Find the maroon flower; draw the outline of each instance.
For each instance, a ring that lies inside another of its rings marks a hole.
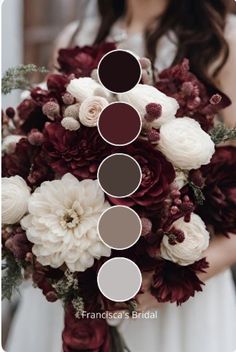
[[[189,62],[186,58],[182,63],[166,69],[159,74],[156,86],[161,91],[177,100],[180,106],[176,116],[179,117],[188,116],[194,119],[200,123],[203,129],[207,131],[213,127],[213,120],[216,113],[222,109],[230,105],[231,103],[230,99],[224,94],[203,85],[194,74],[190,72]]]
[[[63,341],[63,352],[110,352],[110,345],[109,328],[106,320],[102,319],[93,319],[85,318],[77,319],[75,316],[75,311],[70,305],[66,307],[65,316],[65,325],[64,330],[62,335]]]
[[[195,295],[195,292],[202,291],[202,287],[201,286],[205,284],[198,279],[197,273],[204,272],[209,266],[205,258],[191,265],[187,266],[181,266],[170,261],[162,260],[157,264],[154,276],[153,277],[153,282],[151,290],[152,295],[160,302],[175,302],[179,305]]]
[[[137,191],[132,195],[126,198],[116,198],[108,197],[113,204],[118,204],[130,206],[138,206],[152,209],[156,209],[161,207],[169,192],[170,184],[174,181],[175,173],[173,166],[166,159],[161,152],[154,149],[151,144],[145,141],[139,140],[121,150],[122,152],[131,155],[140,165],[142,172],[142,179],[141,184]]]
[[[42,154],[41,147],[34,146],[30,144],[26,138],[22,138],[17,144],[14,153],[4,155],[2,159],[3,176],[8,177],[18,175],[25,179],[26,182],[31,186],[36,186],[40,185],[43,181],[47,180],[51,180],[53,177],[53,173],[52,171],[45,162],[45,156]]]
[[[44,133],[45,138],[44,151],[47,156],[49,164],[53,170],[61,176],[68,172],[72,173],[75,176],[80,179],[90,178],[91,179],[96,179],[97,175],[97,171],[99,164],[105,157],[111,153],[112,148],[102,139],[98,133],[97,128],[89,128],[81,126],[81,128],[77,131],[69,131],[65,129],[59,124],[52,123],[46,125]]]
[[[17,128],[18,128],[20,132],[18,133],[28,133],[33,128],[35,128],[41,131],[42,130],[44,126],[46,121],[48,121],[47,117],[42,113],[42,110],[40,106],[32,99],[25,99],[17,108],[17,110],[19,118],[17,122]]]
[[[202,206],[199,207],[198,211],[200,215],[207,224],[213,225],[215,231],[219,233],[227,234],[227,232],[231,232],[236,233],[236,148],[232,147],[218,147],[212,159],[210,164],[201,168],[202,175],[205,179],[205,187],[202,189],[205,197],[205,201]]]
[[[5,241],[4,246],[13,254],[15,258],[21,260],[25,259],[27,253],[31,252],[32,248],[32,243],[28,241],[24,230],[19,226],[20,227],[13,228],[12,232],[7,240]]]
[[[78,47],[66,49],[62,49],[59,51],[58,62],[60,66],[59,70],[67,74],[75,74],[76,77],[85,77],[90,76],[93,69],[97,68],[99,62],[102,57],[107,53],[117,48],[114,43],[103,43],[101,44],[92,46]]]

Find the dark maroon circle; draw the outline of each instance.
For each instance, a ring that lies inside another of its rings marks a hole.
[[[126,145],[133,142],[138,136],[140,132],[141,128],[141,119],[137,111],[130,105],[126,103],[120,102],[109,104],[100,115],[98,122],[98,129],[101,136],[109,143],[113,145],[120,145],[118,146]]]
[[[98,67],[98,72],[99,78],[102,84],[109,90],[115,93],[121,93],[126,92],[135,87],[140,80],[141,74],[141,68],[138,59],[134,55],[127,51],[117,49],[106,54],[101,60]]]

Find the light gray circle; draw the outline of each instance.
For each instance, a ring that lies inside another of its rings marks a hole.
[[[124,302],[134,298],[139,291],[141,287],[142,281],[142,276],[140,270],[136,264],[132,261],[126,258],[122,257],[117,257],[109,260],[103,264],[99,270],[97,280],[99,289],[104,296],[109,299],[115,302]]]

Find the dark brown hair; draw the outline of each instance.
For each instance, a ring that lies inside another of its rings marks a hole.
[[[183,58],[187,57],[190,61],[191,70],[204,82],[212,85],[215,77],[223,67],[229,55],[229,48],[224,36],[224,31],[228,9],[227,0],[170,0],[166,10],[156,21],[153,30],[147,29],[145,34],[146,42],[146,55],[154,62],[156,55],[156,50],[159,39],[170,30],[174,31],[178,40],[177,54],[172,64],[179,63]],[[126,0],[98,0],[98,5],[101,18],[101,24],[96,38],[94,43],[100,43],[105,40],[108,35],[113,24],[126,13]],[[209,75],[209,69],[212,64],[216,64],[213,74]]]

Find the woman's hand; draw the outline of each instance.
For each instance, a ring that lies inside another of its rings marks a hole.
[[[236,235],[232,234],[229,234],[229,238],[221,235],[214,237],[210,243],[209,247],[204,253],[210,266],[206,271],[206,273],[199,274],[199,278],[204,282],[216,275],[225,270],[236,262]],[[143,280],[142,289],[144,293],[136,295],[136,299],[138,304],[137,312],[144,312],[150,310],[157,309],[161,309],[164,304],[157,302],[156,298],[152,295],[150,291],[152,279],[153,272],[143,273]]]

